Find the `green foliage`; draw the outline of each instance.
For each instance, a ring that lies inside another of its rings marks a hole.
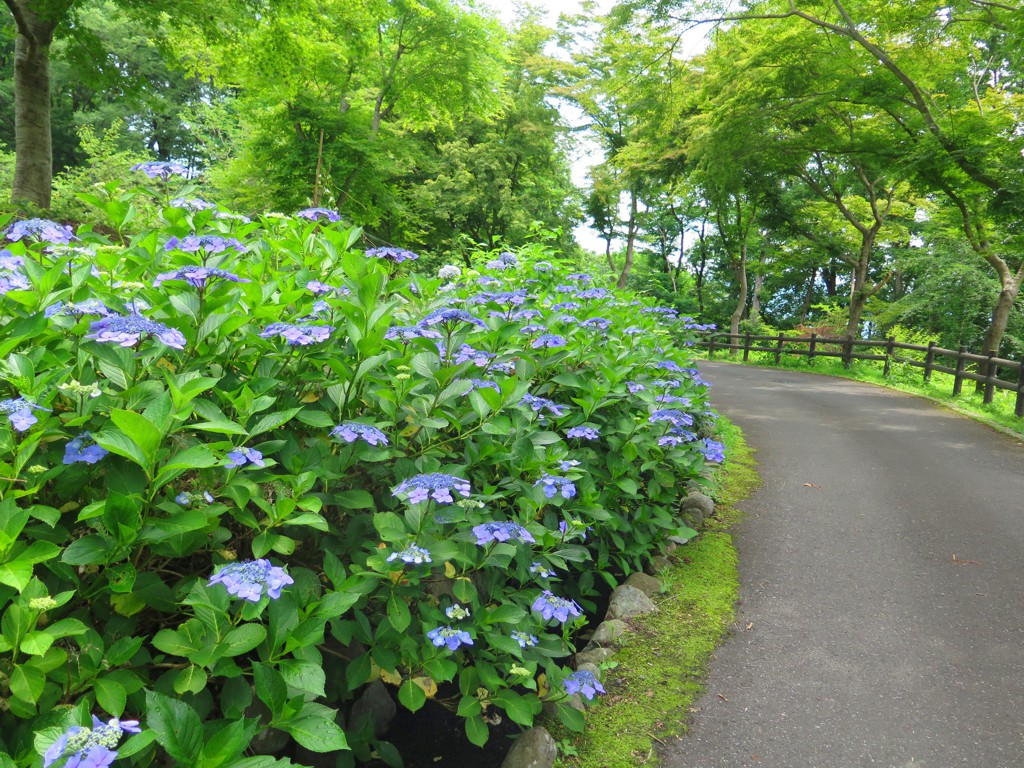
[[[651,550],[679,529],[672,513],[690,482],[701,482],[713,447],[704,387],[687,369],[685,322],[628,294],[616,294],[552,265],[541,245],[495,259],[479,256],[480,276],[436,278],[355,249],[360,230],[299,217],[267,216],[249,224],[221,209],[166,204],[184,191],[157,178],[147,187],[96,200],[111,217],[101,229],[79,228],[80,243],[54,248],[30,235],[10,244],[5,269],[26,279],[28,290],[4,284],[0,400],[31,403],[31,423],[10,404],[0,427],[0,691],[8,707],[0,716],[0,750],[29,767],[66,727],[89,724],[89,712],[142,719],[144,731],[124,743],[122,759],[139,767],[169,760],[209,768],[276,764],[246,754],[274,731],[288,735],[282,766],[297,745],[320,753],[348,750],[364,761],[376,747],[371,730],[348,719],[353,702],[371,681],[383,680],[410,711],[444,702],[464,718],[471,741],[486,742],[488,708],[526,727],[549,701],[575,724],[561,685],[583,609],[593,609],[601,590],[644,564]],[[256,595],[235,599],[237,565],[260,558]],[[156,227],[135,229],[143,200],[159,210]],[[571,615],[542,618],[547,589]],[[470,315],[424,321],[432,312],[455,306]],[[434,492],[421,501],[408,486],[423,482]],[[574,426],[597,430],[596,438],[567,436]],[[669,408],[678,428],[649,416]],[[575,301],[573,322],[553,306]],[[183,268],[222,270],[186,279]]]

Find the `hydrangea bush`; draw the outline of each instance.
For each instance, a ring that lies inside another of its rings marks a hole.
[[[234,768],[301,765],[301,749],[337,753],[339,766],[387,754],[368,723],[350,718],[352,705],[369,683],[382,680],[414,712],[432,699],[463,717],[468,738],[481,745],[498,716],[528,727],[549,701],[570,728],[582,725],[567,696],[602,694],[601,682],[568,666],[576,634],[601,591],[642,566],[661,540],[681,532],[674,514],[680,496],[720,454],[702,382],[684,351],[690,321],[562,269],[542,250],[479,255],[480,270],[445,268],[437,275],[416,274],[416,254],[393,248],[360,249],[360,236],[322,208],[248,221],[211,205],[172,199],[159,228],[125,235],[131,202],[116,224],[117,240],[47,222],[0,222],[5,240],[0,258],[0,743],[0,766],[181,765]],[[178,168],[139,167],[169,202]]]

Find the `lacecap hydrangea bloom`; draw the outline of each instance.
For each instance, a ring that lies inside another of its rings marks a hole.
[[[22,397],[0,401],[0,414],[5,414],[14,430],[22,432],[28,429],[38,421],[32,410],[48,411],[48,409],[30,402]]]
[[[227,454],[228,464],[224,465],[229,468],[237,468],[249,463],[261,468],[266,466],[261,451],[247,447],[241,447],[232,451]]]
[[[248,279],[242,278],[230,272],[218,268],[189,265],[176,270],[158,274],[152,283],[156,287],[167,281],[185,281],[197,288],[201,289],[205,288],[208,279],[217,279],[240,283],[252,282]]]
[[[692,426],[694,421],[692,415],[676,409],[661,409],[653,412],[649,418],[650,423],[666,422],[675,427],[685,427]]]
[[[405,549],[393,552],[385,561],[392,562],[396,560],[400,560],[405,563],[418,565],[432,562],[429,551],[414,544],[410,544]]]
[[[458,323],[468,323],[480,327],[487,327],[484,322],[469,312],[463,310],[452,308],[443,308],[435,310],[430,313],[419,322],[420,326],[450,325]]]
[[[207,491],[201,493],[183,492],[178,494],[175,498],[175,502],[184,507],[190,507],[193,503],[197,503],[201,501],[211,505],[214,501],[214,497]]]
[[[313,221],[325,220],[329,222],[337,222],[341,220],[340,214],[334,210],[321,207],[311,207],[298,211],[295,215],[298,217]]]
[[[545,579],[550,578],[556,575],[556,572],[539,562],[533,562],[529,568],[529,571],[540,578]]]
[[[522,649],[536,646],[539,642],[538,637],[523,631],[516,630],[511,633],[512,639],[516,641]]]
[[[331,430],[331,435],[348,443],[354,442],[360,439],[372,446],[389,445],[386,435],[380,430],[374,426],[352,421],[346,421]]]
[[[186,339],[180,331],[137,314],[133,314],[126,316],[115,316],[105,317],[91,323],[89,332],[83,337],[102,343],[115,343],[123,347],[134,346],[149,338],[155,338],[166,346],[176,349],[184,349]]]
[[[6,229],[4,234],[8,241],[18,241],[31,235],[40,241],[59,244],[66,244],[80,239],[73,234],[71,227],[46,219],[34,218],[15,222]]]
[[[229,238],[213,235],[190,235],[183,238],[172,236],[165,245],[165,250],[170,251],[176,249],[185,252],[195,252],[202,250],[209,254],[220,253],[230,249],[243,254],[248,250],[237,238]]]
[[[130,168],[134,171],[142,171],[148,177],[152,179],[159,178],[166,181],[172,176],[186,177],[188,173],[187,169],[179,163],[171,161],[152,161],[136,164]]]
[[[208,585],[222,584],[230,595],[253,602],[259,602],[265,591],[270,600],[279,598],[283,587],[294,583],[294,579],[280,567],[273,566],[267,558],[229,563],[216,572],[209,580]]]
[[[334,330],[333,326],[306,324],[297,324],[278,322],[269,325],[258,335],[262,338],[271,338],[278,336],[284,339],[291,345],[305,346],[326,341]]]
[[[569,618],[582,616],[582,609],[574,601],[554,595],[550,590],[544,590],[531,606],[533,611],[540,613],[545,621],[554,618],[564,624]]]
[[[568,438],[574,438],[591,440],[595,440],[599,438],[599,433],[598,429],[589,427],[580,426],[569,429],[566,434]]]
[[[180,208],[194,213],[199,211],[215,209],[217,207],[215,203],[208,202],[198,198],[179,198],[171,199],[170,205],[176,208]]]
[[[443,265],[438,271],[437,275],[439,279],[446,280],[452,280],[460,278],[462,274],[462,271],[460,267],[456,265]]]
[[[563,686],[566,692],[571,695],[578,693],[587,699],[592,700],[596,694],[604,694],[605,690],[600,682],[594,674],[587,670],[579,670],[568,675],[563,681]]]
[[[365,251],[365,255],[372,258],[382,259],[398,263],[419,259],[418,254],[401,248],[390,246],[382,247],[372,248]]]
[[[20,270],[24,265],[24,257],[12,255],[8,250],[0,251],[0,295],[4,295],[13,290],[29,290],[30,284],[27,278]]]
[[[535,412],[547,411],[554,416],[559,417],[564,416],[567,406],[560,405],[549,399],[533,395],[526,393],[520,401],[520,405],[527,406]]]
[[[481,524],[476,526],[471,530],[477,539],[476,543],[481,546],[493,541],[504,542],[514,539],[526,543],[535,543],[535,539],[529,531],[520,524],[509,521],[500,521]]]
[[[473,641],[468,632],[447,626],[442,626],[428,632],[427,636],[436,647],[447,646],[448,650],[455,651],[462,645],[474,645]]]
[[[438,473],[430,473],[415,476],[402,482],[393,490],[392,495],[398,497],[405,494],[407,502],[411,504],[419,503],[431,498],[441,503],[453,503],[454,499],[450,492],[454,490],[465,498],[471,494],[469,481],[449,475]]]
[[[79,317],[86,315],[97,315],[103,317],[115,316],[117,314],[102,302],[96,299],[88,299],[81,302],[70,302],[66,304],[62,301],[58,301],[48,307],[44,311],[44,316],[49,318],[59,315]]]
[[[63,464],[83,463],[94,464],[107,455],[108,451],[95,443],[90,433],[86,431],[81,433],[66,444]]]
[[[112,718],[105,724],[94,715],[92,729],[74,725],[63,734],[46,750],[43,760],[43,768],[47,768],[63,757],[68,758],[63,768],[106,768],[118,757],[116,749],[124,733],[140,733],[141,729],[138,721]]]
[[[725,447],[723,443],[713,440],[709,438],[705,438],[702,442],[702,451],[707,461],[719,463],[725,461]]]
[[[569,479],[552,475],[546,474],[534,484],[534,487],[541,486],[545,496],[549,499],[553,498],[556,494],[560,494],[563,498],[568,499],[576,496],[576,487]]]
[[[385,339],[392,340],[399,340],[405,342],[411,340],[420,338],[431,339],[441,339],[442,335],[439,331],[426,327],[418,325],[411,326],[391,326],[385,334]]]
[[[553,334],[543,334],[535,339],[531,344],[534,349],[542,348],[558,348],[566,346],[566,340],[564,336]]]

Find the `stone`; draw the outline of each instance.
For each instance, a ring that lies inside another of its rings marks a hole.
[[[583,651],[576,654],[577,663],[584,664],[584,663],[599,664],[615,654],[613,649],[601,647],[588,648]]]
[[[397,713],[397,707],[388,690],[382,681],[376,680],[368,686],[361,696],[353,705],[350,716],[353,729],[357,729],[367,720],[373,724],[373,732],[376,738],[382,738],[387,732]]]
[[[685,537],[675,536],[668,536],[668,542],[672,545],[676,545],[670,549],[672,550],[666,550],[670,553],[674,551],[678,546],[682,546],[687,544],[691,540]]]
[[[634,572],[624,581],[625,585],[637,588],[649,597],[653,597],[661,593],[662,589],[661,583],[657,579],[642,572]]]
[[[714,502],[710,497],[697,491],[691,491],[682,501],[680,505],[680,516],[687,525],[695,530],[700,528],[703,524],[705,519],[713,515],[715,507]]]
[[[637,588],[620,584],[612,593],[607,614],[607,618],[620,619],[625,619],[654,612],[657,608],[651,599]]]
[[[599,680],[601,680],[602,676],[600,668],[595,664],[589,662],[585,662],[577,665],[577,671],[586,671],[591,673]]]
[[[554,739],[544,727],[535,727],[527,730],[521,737],[517,739],[501,764],[501,768],[552,768],[557,757],[558,748]]]
[[[656,555],[652,557],[645,570],[650,575],[655,575],[671,565],[669,558],[663,555]]]
[[[591,646],[606,648],[611,646],[623,633],[626,629],[626,623],[618,619],[611,619],[603,622],[598,626],[590,642]]]

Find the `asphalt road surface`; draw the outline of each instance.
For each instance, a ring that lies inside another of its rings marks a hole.
[[[863,766],[902,768],[1017,768],[1024,765],[1024,447],[1020,442],[920,399],[866,384],[807,374],[718,363],[701,363],[702,374],[713,383],[711,403],[741,427],[756,451],[764,485],[739,506],[748,516],[736,529],[741,585],[736,625],[711,664],[706,695],[696,703],[690,733],[662,749],[663,768],[856,768]]]

